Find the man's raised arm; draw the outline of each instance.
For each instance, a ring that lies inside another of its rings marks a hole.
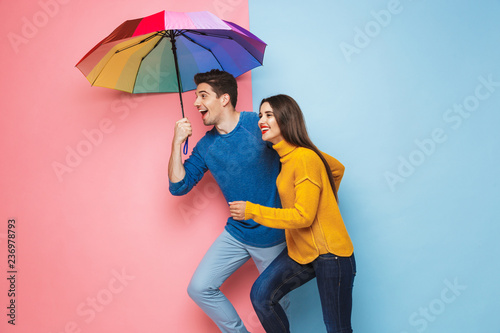
[[[171,154],[169,161],[168,170],[168,174],[169,180],[173,183],[179,182],[184,179],[186,172],[182,160],[182,145],[188,137],[192,135],[192,129],[190,121],[186,117],[176,122],[174,132],[174,137],[172,141],[172,145]]]

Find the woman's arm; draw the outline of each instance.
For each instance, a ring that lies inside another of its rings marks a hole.
[[[325,153],[321,152],[323,156],[326,160],[329,165],[334,179],[335,185],[335,187],[338,191],[344,172],[345,168],[343,164],[333,157]]]
[[[263,206],[249,202],[240,201],[234,202],[230,202],[230,211],[233,218],[238,220],[251,219],[265,226],[280,229],[291,229],[308,227],[312,224],[316,216],[319,200],[321,190],[319,185],[307,178],[295,185],[295,200],[293,208],[273,208]]]

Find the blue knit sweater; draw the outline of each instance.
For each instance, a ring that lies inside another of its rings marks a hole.
[[[214,126],[196,145],[190,156],[184,163],[186,174],[182,181],[175,183],[170,182],[169,191],[174,195],[183,195],[189,192],[202,178],[205,172],[209,170],[220,187],[227,202],[242,200],[270,207],[282,207],[276,187],[276,178],[279,173],[280,165],[279,156],[273,148],[262,140],[260,128],[258,126],[258,115],[253,112],[241,112],[239,121],[236,127],[229,134],[220,134]],[[281,243],[285,241],[284,231],[263,226],[252,220],[237,221],[229,217],[225,228],[233,237],[247,245],[258,247],[270,247]]]

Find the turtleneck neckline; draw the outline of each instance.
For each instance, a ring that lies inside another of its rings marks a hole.
[[[273,144],[273,149],[275,149],[281,158],[287,155],[297,148],[298,147],[289,143],[285,140],[283,140],[278,143],[274,145]]]

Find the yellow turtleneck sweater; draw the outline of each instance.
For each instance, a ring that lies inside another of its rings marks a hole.
[[[306,148],[293,146],[284,140],[272,147],[278,152],[283,167],[276,181],[283,208],[272,208],[246,202],[245,219],[251,219],[267,227],[285,229],[289,257],[299,263],[304,264],[312,262],[321,254],[331,253],[340,256],[349,257],[353,252],[353,246],[344,224],[322,160],[314,151]],[[332,171],[336,187],[338,189],[344,170],[344,166],[334,158],[323,153]]]

